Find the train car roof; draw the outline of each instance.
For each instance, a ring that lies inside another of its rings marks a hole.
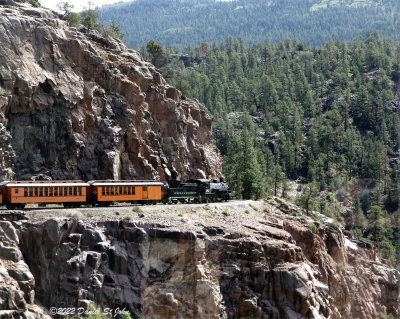
[[[147,186],[145,185],[152,186],[161,186],[165,185],[161,182],[155,181],[137,181],[131,180],[123,181],[114,181],[111,180],[107,181],[88,181],[88,184],[95,186],[118,186]]]
[[[76,187],[85,187],[89,186],[89,184],[84,182],[60,182],[54,181],[56,182],[42,182],[38,183],[34,182],[9,182],[5,183],[5,186],[10,187],[33,187],[37,186],[44,187],[58,187],[62,186],[67,187],[71,186]]]
[[[205,183],[209,183],[213,182],[213,179],[190,179],[185,182],[192,183],[200,183],[198,182]]]

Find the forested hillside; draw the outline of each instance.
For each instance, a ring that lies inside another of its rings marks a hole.
[[[150,40],[154,40],[166,47],[179,47],[184,48],[189,45],[197,45],[203,41],[214,42],[222,42],[228,35],[243,38],[246,43],[257,43],[267,39],[273,44],[288,38],[296,38],[303,43],[311,45],[322,45],[329,39],[335,40],[350,41],[358,35],[365,35],[367,31],[377,29],[382,36],[396,38],[399,34],[398,29],[399,10],[398,0],[348,0],[344,1],[330,0],[249,0],[226,1],[206,0],[138,0],[132,2],[106,6],[99,9],[100,21],[107,24],[114,20],[118,22],[126,36],[126,44],[138,48]]]
[[[157,65],[185,95],[196,98],[203,103],[214,118],[214,140],[225,158],[225,175],[239,198],[260,198],[268,194],[287,196],[290,190],[289,181],[298,180],[299,194],[295,200],[307,210],[317,210],[346,223],[355,236],[368,239],[380,246],[384,257],[395,261],[394,249],[398,249],[399,164],[400,128],[399,106],[400,76],[400,49],[392,40],[381,38],[376,31],[363,38],[358,38],[349,43],[328,41],[322,48],[309,47],[298,42],[287,40],[276,45],[265,42],[247,47],[241,40],[230,37],[220,45],[204,43],[200,46],[180,53],[169,50],[170,65]],[[143,54],[156,63],[163,55],[162,50],[155,50],[153,42]],[[338,197],[342,202],[339,206]]]

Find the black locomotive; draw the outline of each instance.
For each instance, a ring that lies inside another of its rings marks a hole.
[[[221,179],[219,181],[215,179],[191,179],[184,182],[174,180],[170,181],[168,187],[164,191],[165,196],[164,198],[164,202],[169,203],[175,203],[179,202],[184,203],[202,203],[222,201],[226,201],[232,199],[233,196],[232,192],[229,188],[228,184]]]

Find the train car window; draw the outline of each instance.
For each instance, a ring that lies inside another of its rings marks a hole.
[[[36,187],[34,187],[34,196],[37,197],[38,195],[38,188]]]
[[[148,189],[148,187],[147,186],[143,186],[143,191],[147,191]]]
[[[27,197],[28,195],[28,188],[26,187],[24,187],[24,196]]]
[[[132,195],[135,195],[135,192],[136,188],[134,187],[132,187]]]
[[[48,188],[46,186],[44,189],[44,196],[48,197],[49,196],[48,192]]]
[[[17,194],[19,193],[19,189],[17,187],[15,190],[16,195]]]
[[[39,197],[42,196],[42,187],[38,187],[38,195]]]
[[[123,194],[126,195],[127,193],[127,188],[125,185],[123,188]]]

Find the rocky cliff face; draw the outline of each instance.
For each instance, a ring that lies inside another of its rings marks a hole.
[[[314,219],[304,215],[298,208],[276,198],[266,202],[238,202],[231,204],[189,205],[167,209],[163,206],[144,207],[140,213],[132,213],[132,208],[106,208],[127,214],[123,218],[112,218],[96,211],[75,210],[80,218],[36,219],[33,212],[29,222],[11,224],[7,222],[0,223],[1,291],[5,292],[0,300],[0,309],[28,314],[35,310],[37,316],[46,314],[46,309],[35,306],[34,301],[48,309],[52,307],[87,307],[93,303],[104,308],[129,310],[133,318],[163,319],[206,318],[376,318],[380,316],[399,318],[399,303],[400,273],[379,262],[372,248],[358,244],[346,238],[340,228],[322,220],[323,216],[314,215]],[[12,294],[8,289],[13,286]]]
[[[221,173],[221,160],[215,149],[208,143],[211,136],[211,121],[197,101],[184,99],[179,91],[168,85],[157,70],[118,40],[104,38],[94,31],[81,32],[68,26],[50,11],[10,0],[1,0],[0,8],[0,176],[4,178],[16,177],[22,179],[41,174],[57,179],[86,179],[101,178],[130,179],[134,178],[161,179],[215,176]]]

